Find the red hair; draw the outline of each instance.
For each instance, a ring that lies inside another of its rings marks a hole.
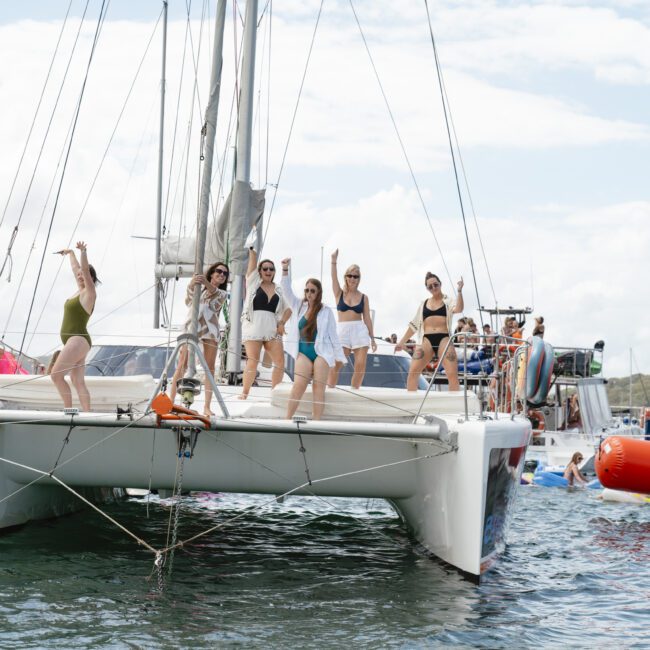
[[[305,326],[300,333],[305,341],[314,342],[317,326],[317,316],[323,306],[322,301],[322,283],[317,279],[311,278],[307,280],[306,285],[311,284],[317,288],[316,299],[310,313]]]

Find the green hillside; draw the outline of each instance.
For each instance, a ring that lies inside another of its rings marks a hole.
[[[629,405],[629,399],[630,377],[624,377],[620,378],[608,378],[607,391],[610,404],[617,406]],[[632,375],[632,406],[650,406],[650,375],[642,375],[641,373]]]

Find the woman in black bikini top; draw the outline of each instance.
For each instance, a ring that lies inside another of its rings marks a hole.
[[[441,361],[448,379],[450,391],[461,390],[458,379],[457,358],[453,345],[448,345],[452,314],[462,312],[464,308],[462,293],[463,283],[462,277],[457,286],[457,300],[453,301],[442,294],[441,282],[438,276],[428,272],[425,278],[425,285],[432,295],[423,302],[409,326],[405,334],[396,346],[396,350],[404,349],[405,342],[416,333],[421,341],[414,351],[407,383],[407,390],[417,390],[417,383],[421,374],[428,364],[436,357]]]

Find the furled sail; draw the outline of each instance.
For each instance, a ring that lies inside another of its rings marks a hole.
[[[206,266],[219,261],[228,261],[232,273],[245,274],[248,257],[243,246],[253,226],[257,226],[258,233],[262,231],[262,220],[265,203],[265,189],[253,190],[248,183],[236,181],[237,192],[234,187],[226,200],[218,218],[211,221],[208,227],[204,261]],[[189,237],[167,236],[161,246],[162,264],[189,265],[193,264],[196,256],[196,236]]]

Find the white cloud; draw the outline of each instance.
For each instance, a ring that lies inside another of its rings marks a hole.
[[[358,261],[381,335],[402,331],[423,294],[424,272],[439,272],[447,288],[450,284],[415,192],[389,179],[381,191],[356,189],[369,168],[397,176],[405,171],[402,156],[347,4],[327,5],[287,160],[294,174],[340,174],[328,195],[313,181],[308,191],[281,186],[266,251],[274,260],[292,254],[298,279],[320,273],[321,245],[327,274],[331,249],[341,248],[341,266]],[[498,153],[508,148],[534,153],[542,147],[560,160],[567,147],[584,148],[606,143],[647,146],[649,123],[619,118],[566,87],[561,94],[538,90],[529,78],[576,69],[603,83],[647,83],[647,25],[619,16],[615,8],[600,9],[551,3],[519,3],[453,2],[437,7],[434,20],[458,133],[463,147]],[[608,373],[627,373],[627,347],[633,346],[642,369],[650,368],[650,354],[642,328],[650,316],[639,278],[648,277],[650,203],[612,197],[595,206],[593,197],[568,193],[557,203],[550,187],[546,204],[525,206],[526,220],[504,205],[503,216],[482,222],[482,233],[498,298],[504,305],[531,303],[530,269],[533,265],[535,308],[545,315],[549,340],[564,345],[584,345],[605,338]],[[133,298],[152,284],[153,243],[130,236],[152,234],[155,208],[157,97],[160,72],[156,40],[75,236],[88,240],[102,280],[93,333],[150,325],[151,297]],[[427,31],[412,3],[357,3],[374,56],[416,173],[450,171]],[[91,74],[49,250],[65,246],[81,210],[153,23],[108,21]],[[61,23],[25,22],[0,26],[0,98],[4,116],[0,124],[0,197],[6,198]],[[276,9],[271,100],[270,181],[276,178],[318,3],[294,2],[297,16]],[[62,147],[83,72],[84,57],[79,57],[66,87],[14,250],[14,282],[0,281],[3,327]],[[47,253],[31,326],[42,314],[31,351],[36,354],[56,345],[62,302],[74,288],[67,268],[57,277],[59,259]],[[183,93],[170,198],[171,229],[178,231],[181,212],[189,229],[196,213],[199,114],[194,110],[187,192],[178,187],[191,102]],[[434,206],[430,212],[453,281],[463,274],[469,307],[476,308],[462,225]],[[170,26],[166,160],[169,164],[185,24],[177,21]],[[47,111],[41,117],[0,238],[3,253],[22,200],[46,122]],[[7,340],[19,343],[44,243],[41,229]],[[225,130],[228,123],[234,65],[225,64],[218,144],[220,156],[227,148]],[[265,145],[256,126],[254,180],[264,179]],[[482,303],[491,303],[488,284],[471,224]],[[45,104],[50,108],[65,64],[58,62]],[[204,109],[208,57],[201,57],[199,86]],[[439,196],[424,186],[426,205],[437,205]],[[83,46],[87,53],[93,28],[84,29]],[[187,90],[194,79],[188,66],[183,86]],[[231,32],[227,31],[226,56],[232,53]],[[185,314],[177,300],[177,322]],[[193,24],[196,48],[199,25]],[[265,124],[264,109],[256,124]],[[645,198],[645,187],[633,199]]]

